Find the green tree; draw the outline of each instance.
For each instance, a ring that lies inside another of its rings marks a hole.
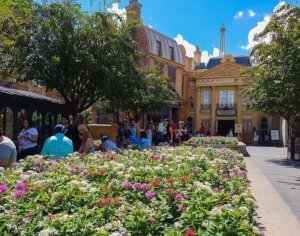
[[[257,45],[251,50],[251,56],[255,56],[259,64],[245,72],[253,81],[250,85],[244,92],[245,104],[248,109],[257,110],[272,114],[278,114],[287,120],[295,133],[299,127],[300,115],[300,27],[300,10],[299,6],[293,6],[289,4],[285,4],[276,11],[264,31],[256,36]],[[268,42],[264,42],[267,38],[272,39]]]
[[[92,14],[85,13],[81,10],[80,5],[67,1],[44,5],[34,4],[32,8],[33,14],[30,21],[24,22],[22,34],[15,35],[8,26],[11,21],[1,25],[1,35],[8,43],[1,44],[0,48],[2,60],[1,71],[7,75],[15,77],[20,81],[34,80],[39,84],[44,85],[48,90],[57,89],[65,101],[66,107],[73,115],[84,111],[100,99],[111,99],[107,94],[106,89],[114,89],[114,85],[122,84],[122,86],[129,87],[135,85],[135,81],[139,80],[138,66],[140,55],[138,48],[129,35],[126,23],[116,15],[103,12],[96,12]],[[132,79],[127,81],[127,77]]]

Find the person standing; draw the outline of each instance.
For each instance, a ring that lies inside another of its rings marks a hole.
[[[130,120],[129,129],[131,131],[131,135],[135,137],[136,139],[137,137],[137,130],[135,120],[131,118]]]
[[[62,124],[64,128],[64,135],[70,139],[72,139],[72,132],[70,124],[70,120],[69,117],[65,116],[63,116],[62,119]]]
[[[38,139],[38,132],[36,128],[32,127],[32,124],[30,120],[24,119],[23,122],[23,128],[21,132],[20,132],[18,136],[19,146],[19,152],[18,161],[25,158],[30,155],[36,155],[38,152],[38,147],[37,143]]]
[[[171,126],[170,123],[169,119],[165,119],[164,122],[163,137],[163,142],[164,142],[172,144],[173,142],[173,131]]]
[[[173,120],[170,120],[172,129],[172,137],[176,137],[177,128],[178,128],[176,123],[173,122]],[[174,140],[174,144],[175,142],[177,140]]]
[[[72,141],[64,134],[64,126],[59,124],[60,125],[56,125],[54,130],[55,134],[55,135],[50,137],[45,141],[41,154],[43,156],[49,156],[51,160],[52,159],[61,158],[66,158],[69,154],[73,153],[74,150]]]
[[[16,160],[17,156],[17,152],[15,144],[9,138],[5,137],[2,130],[0,128],[0,167],[4,167],[4,168],[8,167],[13,164]]]

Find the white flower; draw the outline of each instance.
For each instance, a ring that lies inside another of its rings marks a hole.
[[[254,226],[253,225],[252,230],[253,232],[260,235],[261,233],[260,229],[258,227]]]
[[[40,231],[38,235],[39,236],[50,236],[57,235],[57,231],[54,229],[47,229]]]
[[[178,222],[175,222],[174,225],[174,227],[178,229],[178,228],[182,228],[182,223]]]
[[[124,235],[118,232],[114,232],[114,233],[109,234],[109,236],[122,236]]]
[[[249,211],[249,209],[247,207],[243,206],[238,208],[240,209],[239,210],[243,213],[248,213]]]

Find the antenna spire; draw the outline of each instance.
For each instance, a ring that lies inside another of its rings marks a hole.
[[[224,25],[224,23],[221,28],[221,32],[220,47],[220,52],[219,56],[224,56],[225,54],[225,35],[226,29]]]

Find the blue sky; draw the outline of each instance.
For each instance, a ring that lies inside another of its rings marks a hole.
[[[272,13],[275,6],[279,4],[280,0],[139,0],[140,3],[143,4],[142,13],[144,24],[172,38],[177,38],[178,43],[183,43],[187,49],[190,56],[193,50],[193,45],[198,45],[205,55],[206,59],[214,53],[216,56],[220,43],[220,28],[223,23],[226,28],[226,53],[235,54],[248,54],[247,47],[249,43],[248,36],[251,29],[253,34],[261,29],[267,23],[268,19],[267,15]],[[90,11],[90,0],[78,0],[82,5],[85,10]],[[120,4],[113,7],[117,10],[124,8],[129,2],[129,0],[122,0]],[[94,10],[96,10],[100,0],[94,0]]]

